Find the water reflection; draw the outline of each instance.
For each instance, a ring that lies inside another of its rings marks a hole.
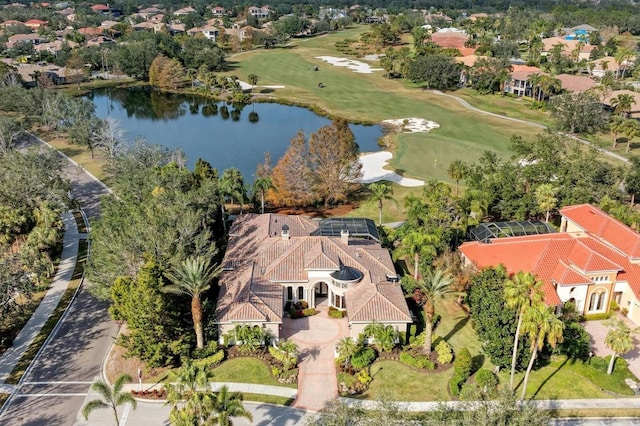
[[[196,160],[201,157],[220,170],[232,167],[239,168],[249,183],[253,180],[254,169],[262,160],[265,152],[270,152],[275,164],[283,154],[298,130],[302,129],[307,135],[330,123],[329,119],[317,115],[307,109],[270,103],[253,104],[249,107],[188,95],[165,94],[142,88],[125,89],[103,89],[92,92],[88,97],[94,102],[98,116],[102,118],[112,117],[118,120],[128,139],[133,140],[138,137],[144,137],[147,141],[172,148],[179,148],[187,154],[188,166],[193,167]],[[350,125],[362,152],[378,151],[377,140],[382,134],[380,126]]]

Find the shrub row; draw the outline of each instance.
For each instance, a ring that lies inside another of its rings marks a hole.
[[[306,308],[308,309],[303,309],[291,310],[290,313],[291,318],[294,319],[302,318],[312,316],[316,314],[317,313],[315,308]]]
[[[207,368],[211,368],[221,363],[225,358],[225,353],[222,349],[215,353],[205,358],[194,360],[194,365],[202,366]]]
[[[404,352],[400,354],[400,362],[413,367],[421,369],[431,370],[435,370],[435,364],[430,360],[428,356],[421,354],[417,352]]]

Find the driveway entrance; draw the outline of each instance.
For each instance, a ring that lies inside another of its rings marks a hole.
[[[320,411],[327,402],[333,400],[338,396],[337,389],[336,370],[334,360],[334,351],[337,341],[349,335],[347,318],[337,319],[329,318],[327,302],[325,298],[316,308],[320,313],[314,316],[297,319],[284,318],[280,336],[294,341],[300,347],[300,356],[297,399],[293,402],[293,407],[313,411]]]

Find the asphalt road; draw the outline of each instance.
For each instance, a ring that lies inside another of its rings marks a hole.
[[[108,305],[95,299],[83,287],[78,295],[56,333],[32,365],[31,369],[24,378],[16,396],[9,407],[0,418],[0,425],[72,425],[94,380],[99,377],[102,363],[117,333],[117,325],[110,320],[107,310]],[[73,196],[85,210],[89,219],[98,217],[100,212],[99,199],[110,191],[101,183],[72,163],[68,163],[65,172],[70,180]],[[31,139],[26,143],[30,146],[36,146],[37,141]]]

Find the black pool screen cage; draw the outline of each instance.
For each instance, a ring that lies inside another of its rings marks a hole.
[[[350,237],[368,238],[380,242],[380,238],[375,224],[371,219],[361,218],[329,218],[320,220],[318,229],[317,229],[310,234],[313,236],[331,236],[336,237],[341,236],[341,232],[344,230],[349,232]]]
[[[554,228],[542,221],[515,221],[511,222],[494,222],[484,223],[474,228],[469,231],[469,239],[486,243],[493,238],[499,238],[521,236],[546,234],[556,232]]]

